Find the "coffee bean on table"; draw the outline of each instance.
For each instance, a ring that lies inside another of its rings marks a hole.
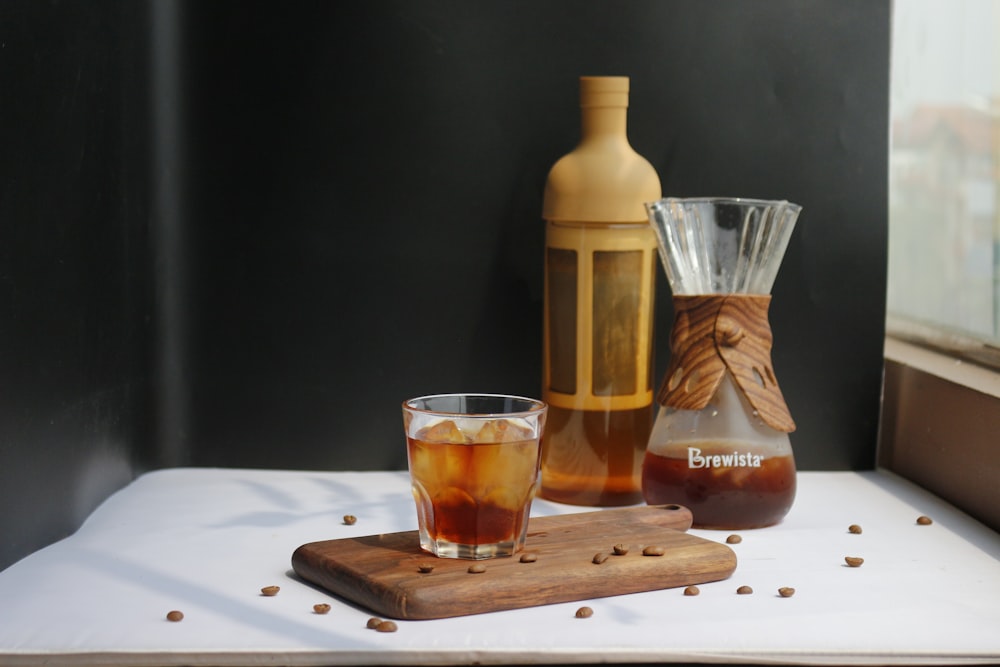
[[[396,632],[398,628],[397,624],[390,620],[385,620],[377,624],[374,628],[376,632],[387,633]]]

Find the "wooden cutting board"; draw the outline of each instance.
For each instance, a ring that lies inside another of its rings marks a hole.
[[[604,510],[574,514],[531,518],[524,552],[537,556],[535,562],[522,562],[518,556],[477,561],[434,557],[420,548],[418,532],[414,531],[314,542],[300,546],[292,555],[292,567],[300,577],[383,616],[409,620],[451,617],[699,584],[728,578],[736,568],[736,555],[727,545],[684,533],[691,525],[691,511],[676,504]],[[643,556],[646,546],[663,546],[663,556]],[[626,555],[612,555],[616,543],[628,547]],[[485,572],[469,573],[470,565],[484,565]],[[609,554],[602,564],[593,562],[597,553]]]

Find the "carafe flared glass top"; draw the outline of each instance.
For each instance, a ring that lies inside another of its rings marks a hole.
[[[647,204],[647,211],[658,240],[661,260],[674,295],[728,294],[770,294],[801,207],[785,201],[710,198],[694,199],[679,199],[669,198]]]

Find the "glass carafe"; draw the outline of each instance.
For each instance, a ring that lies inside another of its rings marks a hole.
[[[788,433],[795,427],[772,368],[771,355],[772,336],[768,320],[770,292],[801,207],[790,202],[723,198],[678,199],[668,198],[647,204],[647,211],[657,236],[661,260],[673,295],[674,314],[668,371],[656,397],[659,407],[643,463],[642,482],[644,499],[650,504],[678,503],[692,510],[695,527],[725,529],[757,528],[778,523],[792,506],[796,489],[795,463]]]

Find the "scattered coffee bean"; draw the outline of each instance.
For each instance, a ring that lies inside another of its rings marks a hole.
[[[368,619],[366,626],[369,629],[374,629],[384,621],[380,618],[376,617],[372,617]]]
[[[266,586],[260,589],[263,596],[273,596],[277,595],[280,589],[279,586],[272,585],[270,586]]]
[[[795,592],[795,589],[791,587],[782,587],[778,589],[778,594],[782,597],[787,598],[793,596]]]
[[[933,522],[931,518],[927,516],[921,515],[916,520],[917,525],[931,525]]]
[[[474,573],[474,574],[487,572],[485,565],[479,563],[475,563],[477,564],[470,565],[467,570],[468,573]]]
[[[742,537],[739,535],[733,534],[726,537],[726,543],[731,544],[737,544],[742,542]]]
[[[852,534],[861,534],[862,530],[861,525],[853,524],[848,527],[848,532]]]
[[[683,594],[686,596],[696,596],[700,594],[700,589],[696,586],[692,586],[685,587]]]
[[[844,558],[846,563],[849,567],[859,567],[864,563],[864,559],[860,557],[851,557],[849,556]]]
[[[643,556],[661,556],[665,554],[665,547],[652,545],[644,548],[642,552]]]
[[[595,564],[602,564],[609,558],[607,553],[600,552],[593,555],[592,562]]]
[[[184,619],[184,615],[181,611],[177,610],[170,610],[166,615],[166,620],[173,622],[178,622]]]
[[[533,563],[537,561],[537,554],[529,552],[521,555],[519,560],[523,563]]]
[[[390,633],[395,632],[399,629],[396,623],[390,620],[385,620],[377,624],[374,628],[376,632],[385,633]]]
[[[434,569],[434,564],[425,563],[418,566],[418,571],[421,573],[431,573]]]
[[[628,547],[620,543],[613,546],[613,551],[614,555],[626,555],[629,551]]]
[[[744,585],[739,587],[736,591],[737,594],[742,595],[747,595],[753,593],[753,589],[749,586]]]
[[[346,525],[354,525],[357,521],[357,517],[353,515],[348,514],[343,516],[343,523]]]
[[[328,613],[331,609],[331,605],[324,603],[314,604],[313,609],[316,614],[324,614]]]
[[[593,609],[588,606],[583,606],[578,609],[575,613],[576,618],[589,618],[594,614]]]

